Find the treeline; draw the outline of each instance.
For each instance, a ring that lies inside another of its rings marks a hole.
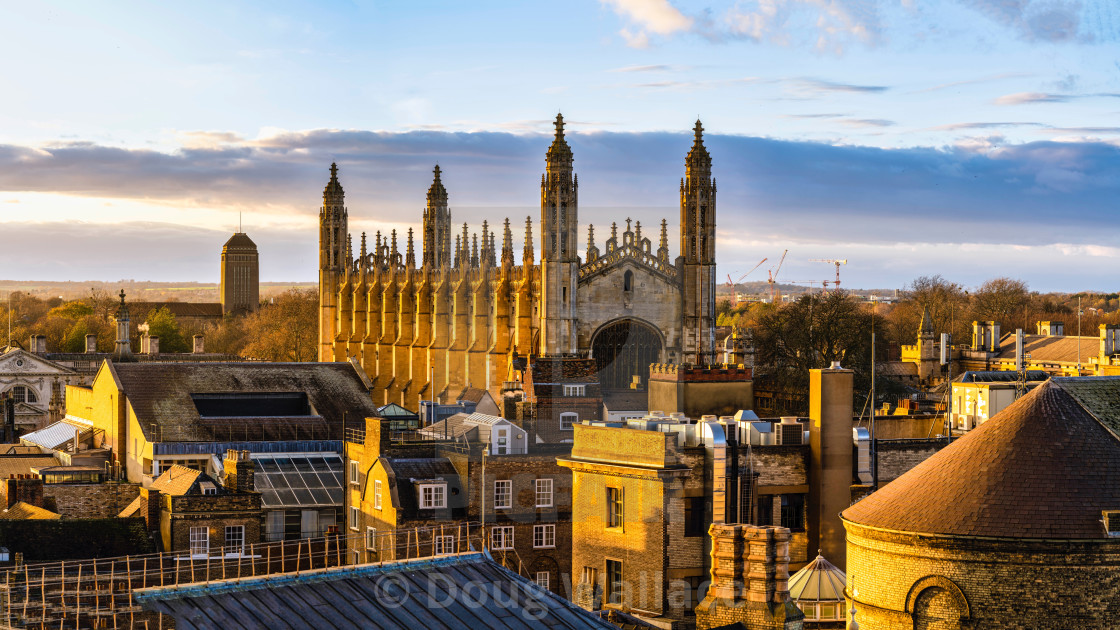
[[[291,289],[263,304],[257,312],[244,316],[227,316],[219,322],[206,322],[190,319],[178,320],[166,307],[142,313],[130,309],[130,339],[134,353],[139,351],[140,324],[147,324],[150,335],[159,337],[160,353],[191,352],[194,334],[204,335],[206,351],[272,361],[312,361],[316,359],[318,295],[315,289]],[[96,334],[98,352],[112,352],[116,339],[115,315],[120,301],[106,290],[94,288],[87,297],[68,301],[57,298],[45,299],[14,291],[8,300],[0,303],[0,326],[11,320],[10,343],[26,348],[31,335],[45,335],[48,352],[84,352],[86,335]]]
[[[868,310],[881,317],[878,327],[878,338],[885,348],[914,344],[924,310],[929,310],[934,333],[951,333],[954,346],[971,343],[973,321],[998,321],[1004,334],[1022,328],[1027,334],[1035,334],[1037,321],[1062,321],[1066,335],[1078,335],[1078,299],[1081,303],[1080,329],[1083,336],[1096,336],[1099,324],[1114,324],[1120,322],[1120,294],[1081,293],[1067,294],[1032,292],[1024,281],[1003,277],[989,280],[977,288],[969,290],[940,276],[920,276],[900,291],[900,300],[893,304],[859,302]],[[729,300],[721,300],[717,306],[718,314],[717,325],[754,329],[775,312],[801,304],[809,296],[803,296],[798,301],[783,305],[748,303],[733,306]],[[845,292],[848,300],[857,301]],[[817,293],[815,300],[824,299]]]

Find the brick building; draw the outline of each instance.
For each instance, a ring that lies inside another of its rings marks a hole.
[[[1053,378],[921,464],[843,512],[847,536],[848,592],[864,630],[927,628],[1112,628],[1120,596],[1115,580],[1120,563],[1120,381],[1118,377]]]
[[[531,392],[530,402],[534,403],[532,417],[524,420],[523,424],[530,432],[546,442],[571,441],[573,425],[588,420],[600,420],[602,411],[603,399],[595,360],[570,356],[555,356],[537,357],[529,357],[529,365],[524,386],[527,392]]]

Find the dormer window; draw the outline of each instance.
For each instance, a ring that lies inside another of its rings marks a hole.
[[[580,397],[585,396],[586,386],[584,385],[564,385],[564,397]]]
[[[446,483],[437,484],[433,483],[428,483],[419,485],[420,501],[420,507],[424,509],[446,508]]]
[[[1104,524],[1105,532],[1108,537],[1116,537],[1120,538],[1120,510],[1106,510],[1102,512],[1103,517],[1101,522]]]
[[[203,495],[216,495],[218,494],[216,486],[212,482],[200,482],[200,488]]]

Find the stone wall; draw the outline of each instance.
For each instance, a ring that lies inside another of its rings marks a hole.
[[[161,527],[165,550],[188,550],[190,546],[190,527],[208,527],[210,550],[216,550],[225,545],[225,526],[244,526],[244,545],[260,543],[262,527],[261,495],[257,493],[237,493],[233,494],[205,495],[162,496]]]
[[[131,503],[140,494],[140,484],[130,483],[107,482],[96,484],[44,484],[43,489],[44,499],[48,502],[53,501],[53,508],[49,508],[66,518],[108,518],[115,517]]]
[[[870,529],[845,521],[848,539],[848,595],[859,591],[855,602],[860,626],[865,630],[897,630],[917,628],[962,629],[966,628],[1007,629],[1113,628],[1115,611],[1120,609],[1120,584],[1115,577],[1120,569],[1120,539],[1074,540],[984,539],[926,535]]]
[[[945,447],[948,442],[944,439],[923,439],[919,440],[877,440],[878,451],[879,483],[883,485],[897,478]]]

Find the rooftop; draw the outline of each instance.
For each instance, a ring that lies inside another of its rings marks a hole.
[[[617,628],[493,561],[488,554],[476,552],[428,559],[330,568],[299,573],[192,584],[186,586],[138,589],[133,596],[144,608],[172,616],[194,628],[278,627],[303,629],[367,627],[389,629],[497,628],[612,629]]]
[[[857,524],[897,531],[964,536],[1064,539],[1101,539],[1107,537],[1101,522],[1102,510],[1120,510],[1120,377],[1068,377],[1050,379],[975,429],[892,482],[845,510],[842,518]]]
[[[40,507],[20,501],[14,504],[6,510],[0,511],[0,519],[13,520],[50,520],[61,519],[60,515]]]
[[[1023,352],[1031,354],[1030,363],[1077,363],[1079,355],[1082,363],[1087,365],[1090,356],[1097,356],[1100,345],[1099,337],[1042,335],[1024,334]],[[1015,333],[1004,334],[1000,342],[999,359],[1015,360]]]
[[[819,554],[814,560],[790,577],[788,582],[791,599],[796,603],[823,602],[841,602],[846,601],[844,591],[846,583],[846,573],[832,564]]]

